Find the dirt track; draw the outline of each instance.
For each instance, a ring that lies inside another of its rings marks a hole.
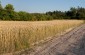
[[[83,25],[82,25],[79,27],[78,27],[75,29],[69,32],[64,35],[61,35],[60,37],[52,39],[52,40],[48,42],[43,46],[37,50],[34,51],[37,51],[27,55],[85,55],[85,24]]]

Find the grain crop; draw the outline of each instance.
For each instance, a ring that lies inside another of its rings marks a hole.
[[[22,50],[23,49],[30,48],[34,43],[38,43],[39,41],[44,40],[55,35],[64,31],[67,29],[78,26],[79,25],[83,23],[83,20],[54,20],[52,21],[0,21],[0,54],[4,53],[8,53]]]

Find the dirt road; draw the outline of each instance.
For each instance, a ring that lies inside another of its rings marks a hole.
[[[36,48],[35,52],[34,52],[30,54],[26,54],[29,55],[85,55],[85,24],[83,25],[82,25],[79,27],[78,27],[75,29],[69,32],[64,35],[59,36],[61,37],[55,38],[51,40],[41,47],[37,47],[40,49],[37,50]]]

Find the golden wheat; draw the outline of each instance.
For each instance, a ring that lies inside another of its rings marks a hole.
[[[57,34],[58,33],[59,33],[69,28],[77,26],[83,23],[83,20],[54,20],[52,21],[33,21],[35,22],[27,21],[0,21],[0,54],[3,53],[7,53],[16,51],[27,48],[31,48],[29,47],[31,46],[35,43],[37,42],[37,43],[41,40],[43,40],[49,37],[51,37]]]

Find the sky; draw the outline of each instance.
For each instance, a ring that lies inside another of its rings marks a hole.
[[[31,13],[44,13],[50,11],[58,10],[62,11],[66,11],[70,9],[72,7],[79,7],[77,6],[84,7],[85,9],[85,0],[1,0],[1,3],[4,8],[7,4],[12,4],[14,7],[16,12],[17,11],[25,11]]]

